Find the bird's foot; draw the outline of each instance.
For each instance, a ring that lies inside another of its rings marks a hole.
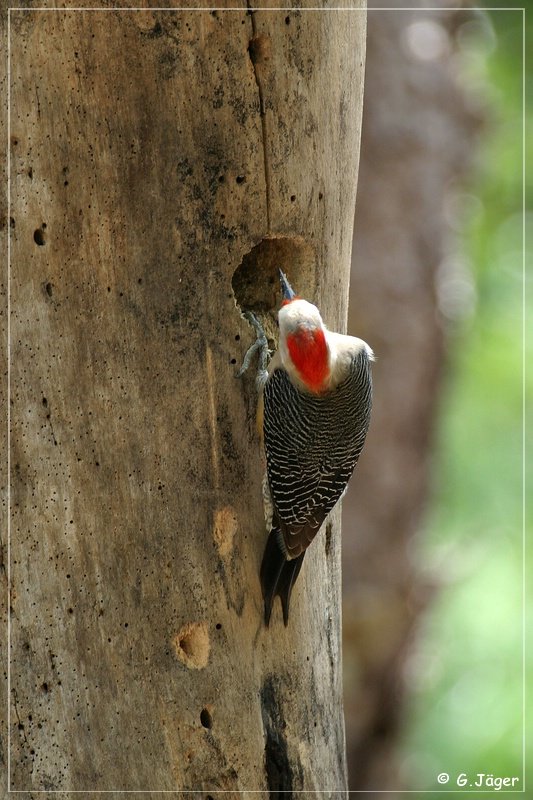
[[[256,380],[259,389],[263,386],[268,376],[267,369],[269,354],[268,341],[263,327],[255,315],[249,311],[245,311],[242,316],[255,328],[257,339],[248,349],[244,357],[242,365],[235,376],[240,378],[247,371],[256,352],[259,352],[259,362]]]

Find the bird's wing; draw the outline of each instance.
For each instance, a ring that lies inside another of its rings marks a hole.
[[[299,555],[311,542],[326,517],[340,497],[353,470],[359,454],[357,446],[347,447],[346,434],[338,429],[323,413],[327,407],[320,398],[305,394],[296,389],[284,369],[277,369],[272,374],[264,389],[264,416],[263,423],[269,485],[286,551],[291,558]]]

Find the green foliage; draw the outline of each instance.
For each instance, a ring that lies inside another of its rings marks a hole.
[[[522,669],[523,605],[523,528],[522,524],[523,388],[529,408],[533,390],[531,369],[523,387],[522,168],[522,12],[492,11],[488,16],[494,35],[488,48],[486,39],[469,41],[468,78],[484,85],[487,94],[489,118],[480,148],[480,170],[469,191],[475,196],[474,211],[462,232],[463,246],[475,276],[477,300],[475,312],[452,338],[450,345],[451,374],[444,401],[440,430],[433,508],[420,560],[429,567],[440,585],[424,624],[418,650],[407,669],[415,700],[409,731],[404,743],[408,787],[430,790],[457,789],[456,777],[464,772],[472,784],[480,773],[522,777],[523,673]],[[525,363],[532,364],[533,341],[529,324],[525,344]],[[533,206],[533,186],[526,186],[526,209]],[[451,781],[445,786],[437,782],[438,773],[448,772]],[[532,529],[531,502],[527,507],[526,530]],[[531,25],[525,52],[533,53]],[[530,58],[526,86],[533,92]],[[530,474],[525,489],[526,498],[533,496]],[[531,135],[526,143],[531,164],[533,152]],[[527,104],[527,125],[531,132],[531,104]],[[525,671],[531,680],[533,671],[529,662]],[[524,788],[521,779],[515,790]]]

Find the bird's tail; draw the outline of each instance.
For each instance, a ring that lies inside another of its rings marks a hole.
[[[261,566],[260,575],[261,584],[265,607],[265,625],[268,627],[275,597],[279,595],[281,600],[283,613],[284,625],[288,626],[289,606],[292,589],[300,571],[304,557],[305,551],[296,558],[288,560],[280,548],[279,541],[280,532],[278,527],[274,527],[269,534]]]

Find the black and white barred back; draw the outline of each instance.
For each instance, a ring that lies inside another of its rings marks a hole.
[[[269,486],[274,508],[273,526],[280,528],[279,543],[286,556],[291,559],[303,553],[327,516],[343,493],[360,455],[369,426],[372,396],[371,372],[368,353],[363,349],[354,357],[348,377],[334,389],[322,395],[316,395],[300,391],[292,382],[284,368],[275,369],[264,387],[264,420],[263,424]]]

